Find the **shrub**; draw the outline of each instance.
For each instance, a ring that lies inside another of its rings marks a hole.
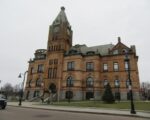
[[[104,101],[106,103],[114,103],[115,101],[114,96],[111,90],[111,85],[110,87],[109,83],[105,86],[105,90],[102,96],[102,101]]]

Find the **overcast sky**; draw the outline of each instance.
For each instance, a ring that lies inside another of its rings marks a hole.
[[[136,45],[137,53],[139,57],[138,66],[139,64],[139,73],[141,82],[146,81],[150,81],[150,72],[149,74],[150,66],[150,27],[150,0],[0,0],[0,80],[2,80],[1,86],[8,82],[14,85],[22,82],[23,78],[18,78],[19,73],[23,73],[27,70],[28,66],[28,60],[33,57],[35,50],[42,48],[46,49],[48,37],[48,31],[49,27],[60,11],[60,7],[64,5],[67,17],[72,27],[73,33],[73,45],[78,44],[85,44],[89,46],[101,45],[110,43],[115,44],[117,43],[117,37],[120,36],[123,43],[130,47],[130,45]]]

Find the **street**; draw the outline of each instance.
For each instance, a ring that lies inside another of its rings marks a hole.
[[[67,112],[57,111],[45,110],[39,109],[23,108],[7,106],[8,107],[4,110],[0,110],[0,120],[42,120],[61,120],[59,119],[64,120],[149,120],[147,119],[141,118],[129,117],[117,116],[107,115],[95,114],[79,113]]]

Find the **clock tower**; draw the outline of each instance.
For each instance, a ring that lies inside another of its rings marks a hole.
[[[64,53],[69,50],[72,46],[72,32],[71,27],[67,19],[65,12],[65,8],[63,7],[61,7],[61,10],[56,18],[53,22],[51,26],[50,24],[49,31],[49,33],[47,47],[47,51],[45,67],[45,87],[46,91],[51,89],[50,88],[52,87],[56,89],[57,97],[58,101],[59,100],[59,96],[61,87],[60,87],[62,83],[62,73],[63,69]]]
[[[49,30],[48,43],[47,47],[48,51],[65,51],[69,50],[72,45],[72,32],[71,27],[67,19],[65,12],[65,8],[63,7],[61,7],[61,11],[60,12],[56,18],[50,26]]]

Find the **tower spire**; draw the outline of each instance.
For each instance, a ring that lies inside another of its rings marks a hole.
[[[53,22],[53,25],[64,23],[67,23],[70,27],[70,25],[68,21],[65,11],[65,7],[63,6],[62,5],[61,10],[58,15]]]
[[[65,13],[65,7],[62,6],[60,9],[60,12],[59,13],[53,22],[51,26],[50,24],[50,27],[48,41],[48,49],[52,49],[59,48],[59,50],[63,50],[67,51],[72,45],[72,32],[71,27],[67,19],[67,17]]]
[[[64,5],[63,7],[62,5],[61,10],[63,10],[64,12],[65,8]]]

